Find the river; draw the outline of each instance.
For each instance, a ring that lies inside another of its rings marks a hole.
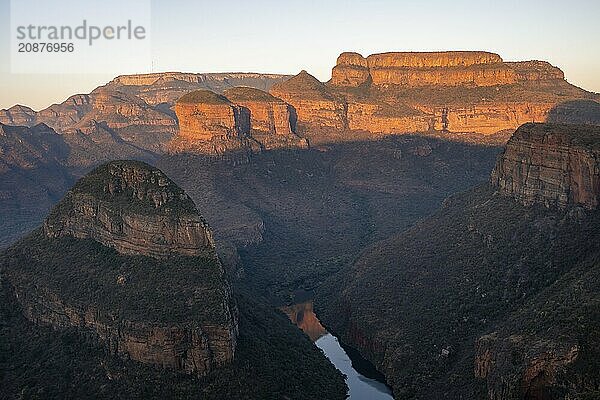
[[[346,376],[346,382],[349,389],[349,400],[394,400],[391,391],[385,383],[384,378],[373,366],[370,362],[361,357],[357,351],[341,344],[338,339],[326,330],[321,324],[313,310],[313,303],[310,301],[283,308],[283,310],[290,318],[290,320],[306,333],[311,339],[324,353],[334,366]]]

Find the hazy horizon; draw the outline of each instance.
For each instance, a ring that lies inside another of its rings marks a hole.
[[[427,2],[390,0],[332,2],[295,0],[284,3],[268,0],[251,2],[232,1],[226,7],[206,1],[195,2],[176,0],[168,3],[153,1],[151,33],[152,63],[142,70],[124,70],[121,74],[172,71],[204,73],[217,72],[245,72],[295,74],[304,69],[322,81],[328,81],[337,56],[344,51],[355,51],[364,55],[392,51],[432,51],[479,50],[497,53],[506,61],[544,60],[562,69],[568,82],[593,92],[600,92],[600,42],[600,27],[595,20],[600,13],[600,1],[580,0],[569,3],[550,1],[505,1],[500,4],[490,1],[456,1],[451,3],[437,0]],[[5,55],[0,62],[0,109],[22,104],[38,110],[65,99],[74,93],[87,93],[114,78],[115,74],[14,74],[10,72],[10,23],[9,0],[0,0],[0,50]]]

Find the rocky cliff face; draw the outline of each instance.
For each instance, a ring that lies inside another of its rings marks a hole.
[[[153,106],[164,104],[171,108],[180,97],[195,90],[205,89],[222,94],[224,90],[239,86],[251,87],[267,91],[275,84],[289,78],[287,75],[247,73],[209,73],[205,74],[171,72],[118,76],[106,86],[137,96]]]
[[[344,53],[338,57],[337,65],[332,69],[332,85],[355,87],[369,83],[376,85],[399,85],[413,87],[436,85],[445,86],[459,86],[463,85],[482,86],[490,86],[512,84],[525,81],[564,79],[564,74],[557,68],[543,62],[504,63],[499,55],[485,52],[454,52],[408,53],[391,53],[375,54],[365,58],[356,53]]]
[[[9,250],[10,256],[2,259],[2,269],[25,316],[33,322],[58,328],[76,328],[83,334],[92,336],[107,346],[110,352],[139,362],[171,368],[202,376],[215,368],[231,362],[235,353],[237,333],[237,312],[223,268],[216,254],[211,232],[189,197],[159,170],[141,162],[117,161],[101,166],[80,180],[50,214],[41,229]]]
[[[191,256],[201,254],[208,248],[214,248],[212,234],[205,221],[199,216],[191,199],[159,170],[149,168],[144,163],[124,162],[113,162],[99,167],[77,183],[49,215],[44,224],[44,232],[49,237],[70,236],[83,239],[91,238],[124,254],[140,254],[153,257],[164,257],[176,254]]]
[[[0,123],[7,125],[26,126],[30,126],[34,123],[35,119],[35,111],[28,107],[20,105],[16,105],[8,109],[0,110]]]
[[[476,377],[486,380],[488,388],[488,400],[518,399],[553,399],[559,396],[559,391],[553,388],[561,384],[567,372],[581,356],[577,342],[563,343],[550,340],[542,340],[538,337],[532,336],[513,335],[500,338],[496,332],[479,338],[476,343],[476,355],[474,365],[474,370]]]
[[[575,125],[543,124],[525,124],[519,128],[509,141],[504,152],[499,158],[495,169],[491,177],[491,183],[501,193],[513,196],[525,205],[540,203],[550,206],[564,207],[570,204],[579,204],[589,209],[596,209],[600,200],[600,128]]]
[[[174,107],[177,99],[194,90],[205,89],[220,93],[229,88],[241,85],[267,90],[275,83],[288,78],[288,76],[273,74],[238,73],[201,74],[170,72],[162,73],[119,76],[107,84],[97,88],[90,93],[73,95],[60,104],[54,104],[36,113],[28,107],[17,105],[6,110],[0,110],[0,123],[15,125],[33,126],[40,123],[45,123],[63,136],[65,141],[72,149],[68,162],[72,165],[88,167],[113,159],[132,158],[151,161],[156,155],[167,151],[167,145],[178,130]]]
[[[347,129],[347,123],[346,106],[343,98],[339,97],[306,71],[302,71],[297,75],[284,82],[276,84],[271,88],[270,93],[275,96],[282,99],[293,106],[296,112],[298,129],[301,134],[311,130],[320,130],[324,129],[343,130]]]
[[[348,128],[352,130],[362,130],[373,133],[399,133],[433,131],[493,134],[504,131],[512,131],[525,122],[543,122],[552,118],[566,122],[573,119],[573,115],[582,114],[579,109],[566,112],[553,112],[561,104],[577,99],[587,98],[596,105],[598,98],[567,83],[561,70],[543,61],[505,62],[496,54],[484,52],[434,52],[430,53],[386,53],[372,55],[366,58],[356,53],[344,53],[339,56],[328,85],[330,90],[345,100],[347,111]],[[597,118],[589,115],[595,108],[586,106],[586,119],[592,121]],[[374,122],[371,126],[365,120]]]
[[[225,91],[226,97],[207,90],[202,90],[189,93],[177,101],[176,110],[180,128],[179,133],[170,145],[172,152],[193,152],[211,155],[224,155],[228,153],[258,152],[262,149],[287,148],[302,148],[308,146],[308,141],[295,135],[295,111],[289,104],[261,90],[245,87],[238,87]]]
[[[232,102],[248,109],[250,113],[251,131],[251,135],[255,139],[266,149],[271,149],[279,147],[307,147],[307,143],[305,139],[298,137],[295,132],[296,128],[296,116],[295,109],[284,101],[258,89],[247,87],[236,87],[225,91],[224,95]]]
[[[600,259],[600,215],[597,208],[598,148],[600,133],[597,127],[548,124],[525,124],[515,133],[500,156],[490,184],[448,198],[438,212],[405,231],[368,248],[355,261],[318,290],[316,309],[325,325],[347,342],[355,346],[384,373],[396,396],[404,398],[488,398],[492,400],[544,400],[593,397],[599,388],[598,360],[599,321],[597,313]],[[531,203],[569,207],[542,207]],[[498,195],[498,191],[517,198]]]
[[[210,154],[224,154],[228,152],[243,151],[251,151],[254,144],[250,137],[250,112],[247,108],[231,103],[226,97],[207,90],[199,90],[187,94],[178,100],[176,107],[176,112],[179,123],[179,133],[171,143],[171,150],[175,152],[182,152],[189,151]]]

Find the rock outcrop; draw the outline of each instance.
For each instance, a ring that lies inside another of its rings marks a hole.
[[[216,253],[211,232],[190,198],[161,171],[141,162],[115,161],[101,166],[80,180],[50,214],[42,227],[8,250],[8,256],[0,257],[2,270],[25,317],[36,324],[50,325],[57,329],[75,329],[83,335],[95,338],[113,354],[139,362],[170,368],[201,376],[218,367],[230,363],[234,357],[238,330],[237,311],[224,270]]]
[[[247,108],[251,114],[251,129],[254,131],[263,132],[268,134],[287,135],[293,134],[295,129],[294,122],[292,118],[294,110],[282,100],[275,97],[266,92],[254,88],[246,87],[238,87],[229,89],[224,92],[225,97],[233,103]]]
[[[207,248],[214,249],[212,234],[207,224],[198,213],[191,199],[167,177],[160,171],[140,162],[111,162],[97,168],[76,184],[53,210],[44,223],[44,231],[47,236],[53,238],[64,236],[70,236],[82,239],[91,238],[124,254],[143,255],[160,258],[177,254],[191,256],[203,254]]]
[[[174,105],[179,98],[186,94],[195,90],[205,89],[222,94],[224,90],[239,86],[251,87],[267,91],[275,84],[289,78],[288,75],[248,73],[208,73],[204,74],[173,72],[157,73],[118,76],[106,86],[137,96],[152,105],[157,106],[164,104],[170,107]]]
[[[579,204],[589,209],[596,209],[600,201],[600,128],[577,125],[543,124],[525,124],[518,129],[509,141],[503,153],[499,158],[491,177],[491,183],[501,193],[512,196],[526,205],[539,203],[549,206],[565,207],[570,204]]]
[[[179,133],[171,144],[171,150],[175,152],[184,152],[189,151],[210,154],[224,154],[228,152],[245,151],[250,151],[258,145],[251,140],[250,133],[251,126],[250,117],[250,111],[245,107],[233,104],[226,97],[207,90],[199,90],[187,94],[178,100],[175,108],[179,124]]]
[[[528,337],[520,335],[512,335],[508,337],[499,337],[498,332],[480,337],[476,343],[476,355],[474,365],[475,377],[486,380],[489,400],[522,399],[555,399],[558,392],[555,388],[561,379],[580,357],[580,349],[577,343],[559,343],[548,340],[542,340],[538,337]]]
[[[297,125],[299,133],[304,133],[311,130],[322,130],[324,129],[343,130],[347,129],[346,105],[343,98],[339,97],[326,86],[311,75],[302,70],[299,74],[283,82],[276,84],[271,88],[270,93],[290,104],[294,107],[297,115]]]
[[[505,62],[496,54],[485,52],[433,52],[429,53],[383,53],[364,57],[356,53],[342,53],[332,71],[332,78],[328,83],[329,90],[343,98],[347,109],[348,129],[375,133],[404,133],[429,131],[490,134],[514,130],[523,123],[552,121],[557,122],[567,122],[584,114],[587,121],[593,121],[600,118],[597,108],[587,104],[584,112],[572,102],[568,112],[555,111],[564,103],[580,99],[586,99],[597,106],[599,97],[567,83],[561,70],[543,61]]]
[[[255,88],[247,87],[236,87],[231,89],[225,90],[224,95],[233,103],[239,105],[248,109],[250,113],[251,133],[252,137],[258,141],[264,148],[269,149],[280,147],[307,147],[307,143],[305,139],[298,137],[295,132],[296,128],[296,116],[295,109],[290,105],[266,92]]]
[[[16,105],[8,109],[0,110],[0,123],[7,125],[24,126],[32,126],[35,121],[35,111],[30,108],[26,106],[20,105]]]
[[[547,63],[535,61],[527,62],[504,63],[501,57],[495,53],[481,52],[452,51],[448,52],[405,52],[374,54],[365,58],[356,53],[344,53],[338,57],[337,65],[333,69],[331,82],[333,85],[355,87],[365,84],[371,83],[375,85],[397,85],[415,87],[436,85],[445,86],[459,86],[463,85],[480,86],[489,86],[513,84],[518,82],[543,80],[564,79],[564,74],[557,68]]]
[[[38,112],[34,111],[27,107],[19,105],[0,111],[0,123],[29,126],[44,123],[60,134],[72,149],[68,163],[80,167],[90,167],[112,159],[133,158],[147,161],[168,150],[167,146],[178,131],[177,120],[174,108],[176,100],[193,90],[206,89],[220,94],[226,89],[241,85],[267,90],[274,84],[288,78],[286,75],[247,73],[233,73],[201,74],[172,72],[119,76],[107,84],[97,88],[88,94],[79,94],[71,96],[62,103],[52,105]],[[297,147],[293,140],[289,143],[284,141],[279,145]]]

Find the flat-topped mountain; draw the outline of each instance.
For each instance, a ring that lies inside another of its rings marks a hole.
[[[597,208],[600,201],[600,127],[577,125],[545,124],[525,124],[518,129],[508,142],[504,152],[499,158],[491,179],[492,184],[501,193],[511,195],[526,205],[538,202],[544,204],[564,207],[570,204],[580,204],[589,209]]]
[[[189,197],[159,170],[141,162],[129,161],[115,161],[101,166],[81,179],[49,215],[43,226],[5,252],[1,258],[1,269],[27,319],[39,325],[50,325],[57,329],[75,328],[83,334],[92,336],[112,353],[143,363],[156,365],[201,375],[233,361],[237,337],[237,312],[223,267],[216,254],[211,232]]]
[[[499,158],[491,182],[449,197],[439,211],[405,231],[366,249],[362,255],[319,290],[315,309],[326,326],[376,364],[399,398],[429,398],[546,399],[595,397],[599,383],[598,368],[600,321],[597,314],[600,289],[600,216],[597,206],[597,152],[600,136],[596,127],[544,124],[526,124],[516,132]]]
[[[536,61],[505,63],[499,55],[493,53],[476,51],[450,51],[446,52],[394,52],[370,55],[366,59],[357,53],[343,53],[338,57],[337,64],[333,69],[331,83],[337,86],[357,87],[364,84],[383,85],[398,85],[410,87],[416,87],[436,85],[443,86],[491,86],[513,84],[520,82],[550,80],[564,80],[564,74],[561,70],[545,62]]]

